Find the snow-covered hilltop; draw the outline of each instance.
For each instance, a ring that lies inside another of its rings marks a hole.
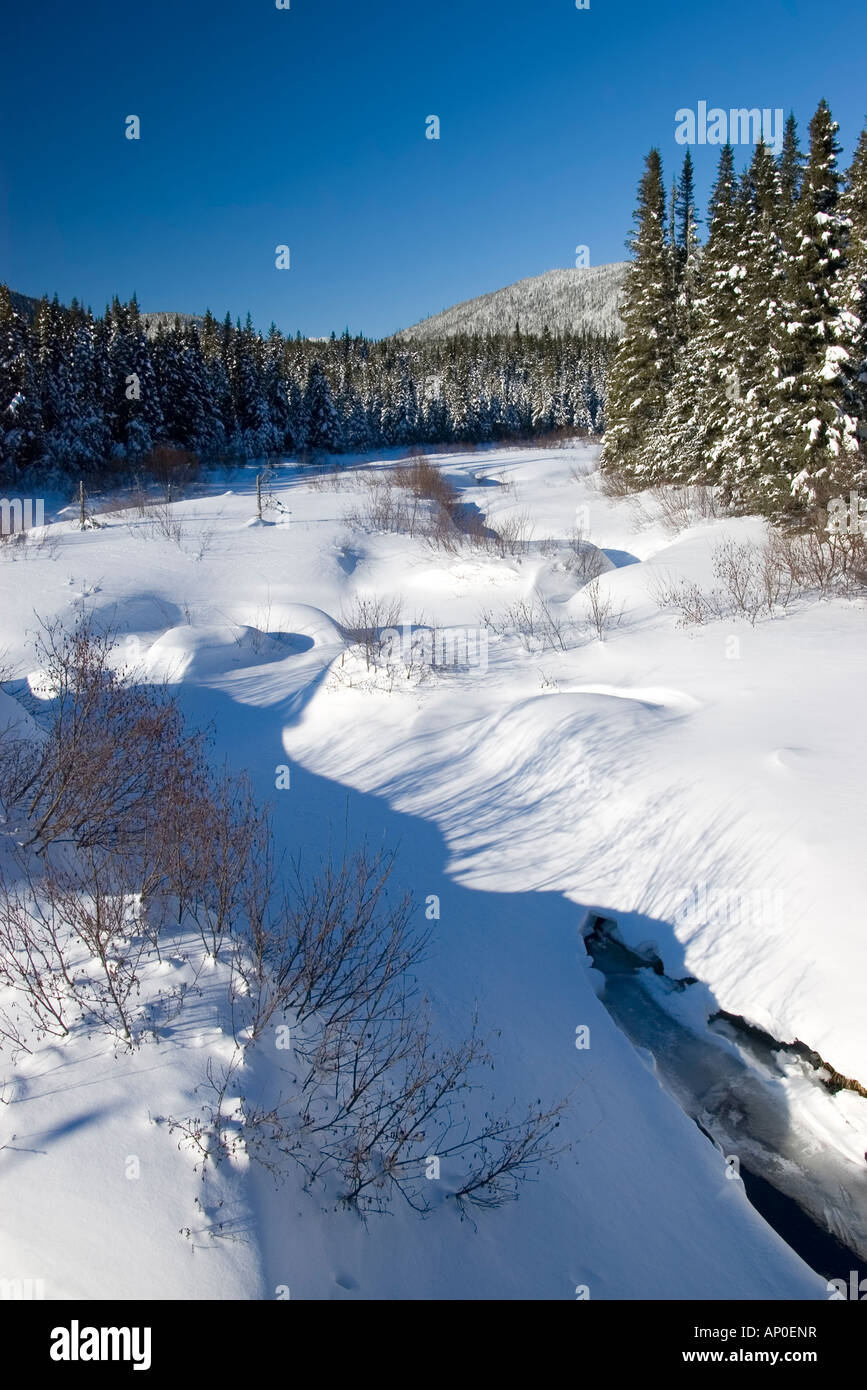
[[[598,335],[619,336],[623,329],[618,311],[628,262],[617,262],[597,267],[554,269],[538,276],[525,278],[505,288],[463,302],[398,333],[397,337],[441,338],[463,333],[513,332],[517,321],[523,333],[541,333],[546,327],[552,332],[584,332]]]

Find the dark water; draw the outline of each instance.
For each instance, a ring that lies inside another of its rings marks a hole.
[[[608,935],[610,924],[600,922],[585,943],[595,966],[606,978],[602,1001],[616,1023],[633,1044],[652,1053],[659,1081],[704,1133],[728,1155],[737,1155],[746,1195],[772,1228],[822,1277],[849,1280],[850,1270],[867,1279],[867,1164],[861,1172],[850,1160],[798,1129],[780,1084],[783,1074],[771,1040],[720,1023],[700,1037],[666,1010],[646,986],[654,971],[660,976],[661,966],[647,962]],[[661,978],[661,987],[672,992],[687,986]],[[737,1043],[737,1052],[723,1043],[723,1037]]]
[[[857,1270],[859,1281],[867,1277],[867,1264],[839,1240],[822,1228],[803,1211],[794,1200],[779,1191],[763,1178],[741,1166],[740,1170],[747,1197],[765,1220],[807,1264],[826,1279],[844,1279],[848,1285],[850,1271]]]

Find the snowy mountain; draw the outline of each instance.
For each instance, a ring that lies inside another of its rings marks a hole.
[[[461,333],[511,332],[518,321],[523,332],[538,333],[546,327],[552,332],[576,331],[619,336],[622,330],[618,309],[628,262],[617,262],[597,267],[554,269],[538,276],[526,278],[502,289],[461,303],[398,333],[397,337],[446,337]]]

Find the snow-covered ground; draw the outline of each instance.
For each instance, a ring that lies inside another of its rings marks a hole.
[[[435,462],[495,529],[524,515],[533,535],[523,554],[437,549],[421,537],[367,532],[343,520],[363,493],[357,470],[328,485],[285,471],[269,525],[256,525],[252,471],[236,474],[229,490],[173,504],[174,538],[132,515],[108,514],[104,528],[83,531],[67,519],[0,555],[1,648],[17,676],[31,674],[34,619],[75,614],[82,607],[115,626],[124,657],[175,686],[191,720],[214,723],[216,756],[248,771],[260,795],[273,800],[284,845],[315,857],[338,833],[398,848],[397,874],[422,906],[434,894],[441,904],[423,980],[445,1034],[464,1035],[477,1004],[484,1032],[496,1029],[494,1085],[502,1100],[572,1096],[563,1129],[575,1146],[524,1188],[518,1203],[462,1221],[447,1202],[423,1220],[405,1206],[366,1220],[253,1168],[223,1166],[201,1184],[189,1156],[154,1118],[188,1111],[209,1057],[227,1053],[217,974],[162,1039],[128,1055],[93,1035],[4,1064],[0,1111],[0,1278],[43,1278],[46,1296],[205,1298],[515,1298],[571,1299],[585,1286],[591,1298],[826,1298],[825,1285],[756,1214],[719,1153],[687,1118],[607,1014],[581,937],[592,912],[614,919],[628,944],[655,950],[670,977],[698,977],[676,1005],[698,1030],[717,1008],[741,1015],[782,1041],[803,1040],[841,1073],[867,1084],[862,985],[867,970],[859,809],[867,767],[862,701],[866,673],[863,600],[796,601],[784,616],[683,629],[651,597],[655,580],[668,573],[711,584],[711,552],[722,537],[760,536],[758,521],[706,520],[674,535],[647,506],[600,492],[594,447],[439,455]],[[341,637],[340,618],[365,593],[399,599],[401,620],[470,638],[470,661],[393,680],[370,672]],[[782,1097],[807,1144],[832,1147],[860,1209],[867,1197],[867,1101],[848,1091],[832,1097],[791,1066]],[[608,559],[599,589],[623,615],[599,641],[588,624],[588,596],[567,564],[566,538],[579,525]],[[550,604],[566,649],[502,631],[504,610],[538,593]],[[274,789],[279,765],[291,767],[290,789]],[[575,1047],[580,1026],[589,1027],[590,1048]]]

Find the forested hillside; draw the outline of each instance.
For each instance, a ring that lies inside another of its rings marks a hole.
[[[619,308],[628,262],[617,262],[612,264],[580,268],[554,269],[538,276],[526,278],[502,289],[471,299],[430,317],[397,335],[401,337],[441,338],[466,333],[509,333],[517,322],[524,333],[561,332],[584,332],[608,337],[619,336],[622,330]]]
[[[520,331],[419,343],[375,342],[346,334],[323,341],[286,338],[273,327],[266,337],[228,317],[221,324],[208,312],[199,323],[157,316],[156,332],[135,301],[113,304],[98,318],[74,302],[67,308],[43,298],[30,323],[15,307],[9,291],[0,286],[0,458],[6,482],[34,469],[39,478],[126,470],[141,463],[161,443],[194,453],[202,462],[263,457],[290,452],[360,452],[385,446],[525,437],[558,429],[598,434],[604,426],[605,369],[613,345],[609,340],[572,334],[527,336]]]

